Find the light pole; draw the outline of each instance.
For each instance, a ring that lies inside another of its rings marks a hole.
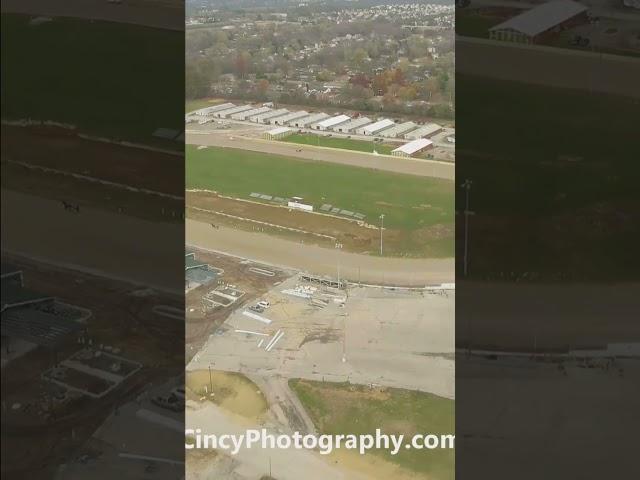
[[[340,270],[340,252],[338,251],[337,258],[337,273],[338,279],[337,277],[339,289],[341,287]],[[342,249],[342,245],[341,243],[337,243],[336,242],[335,247],[336,250],[341,250]]]
[[[380,217],[380,254],[382,257],[383,253],[383,238],[384,218],[385,214],[380,214],[379,219]]]
[[[468,271],[468,218],[470,213],[469,210],[470,192],[472,184],[472,180],[466,179],[462,185],[465,190],[465,197],[466,195],[465,204],[464,217],[465,221],[464,244],[463,269],[463,273],[466,278]]]

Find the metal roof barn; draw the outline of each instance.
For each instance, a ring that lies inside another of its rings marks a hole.
[[[388,119],[382,119],[370,125],[368,125],[357,130],[358,133],[365,135],[372,135],[394,125],[395,124],[392,120]]]
[[[422,139],[417,139],[399,147],[393,150],[391,153],[396,156],[411,156],[423,150],[432,146],[433,142],[427,139],[421,138]]]
[[[326,130],[334,126],[344,123],[352,119],[346,115],[338,115],[333,117],[320,121],[311,127],[318,130]]]
[[[348,122],[337,125],[332,128],[333,131],[345,133],[350,132],[360,127],[371,124],[372,120],[367,117],[358,117]]]
[[[69,335],[87,328],[82,323],[32,308],[25,307],[8,310],[2,313],[1,318],[1,336],[17,338],[43,346],[53,347],[65,340]]]
[[[268,131],[264,133],[264,137],[271,140],[279,139],[292,134],[294,131],[293,129],[286,127],[278,127]]]
[[[259,123],[263,123],[268,124],[272,123],[272,119],[286,115],[290,111],[287,109],[281,108],[283,109],[272,110],[271,112],[267,112],[250,118],[250,120]]]
[[[300,128],[303,128],[311,124],[318,122],[327,118],[329,118],[329,115],[323,112],[312,114],[308,116],[294,121],[292,126]]]
[[[557,0],[544,3],[489,29],[490,32],[510,30],[520,33],[530,38],[552,29],[570,19],[588,10],[588,7],[572,0]]]
[[[194,111],[193,113],[199,115],[205,116],[210,115],[217,111],[220,111],[236,107],[233,103],[223,103],[215,106],[207,107]]]
[[[291,112],[288,114],[277,118],[272,121],[273,124],[280,125],[284,125],[289,123],[294,120],[308,116],[310,114],[306,111],[297,111],[295,112]]]
[[[243,112],[244,111],[253,109],[254,107],[250,105],[241,105],[243,106],[239,106],[228,109],[217,111],[213,113],[213,116],[219,118],[228,118],[229,116],[239,112]]]
[[[425,138],[435,134],[442,130],[442,126],[434,123],[429,123],[419,128],[404,135],[404,139],[413,140],[421,138]]]
[[[249,119],[250,117],[258,115],[269,112],[272,110],[270,107],[257,107],[252,109],[236,113],[230,116],[235,120],[239,120],[243,121]]]
[[[412,130],[416,129],[419,126],[413,122],[409,121],[400,124],[396,124],[395,126],[385,130],[379,134],[382,136],[389,138],[393,138],[398,137]]]

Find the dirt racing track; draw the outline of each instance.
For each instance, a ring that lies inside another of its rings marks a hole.
[[[193,145],[227,147],[280,155],[307,160],[313,160],[374,169],[418,176],[424,176],[451,180],[455,179],[455,165],[451,163],[410,158],[398,157],[323,147],[319,147],[299,144],[265,140],[234,135],[228,131],[205,133],[192,133],[186,132],[186,143]]]
[[[598,92],[640,98],[637,79],[640,74],[640,62],[637,58],[533,45],[525,45],[482,39],[456,36],[456,63],[458,72],[492,78],[531,83],[541,85]],[[488,57],[498,61],[487,62]]]
[[[454,282],[454,259],[409,259],[361,255],[272,237],[265,234],[241,231],[221,227],[217,229],[212,228],[211,224],[185,219],[186,245],[248,259],[269,265],[309,272],[318,275],[336,276],[355,282],[374,284],[388,284],[402,286],[421,286]]]
[[[60,202],[23,194],[2,189],[2,250],[15,255],[22,255],[49,263],[76,269],[103,276],[172,292],[182,292],[184,287],[182,278],[184,266],[182,256],[167,259],[167,252],[181,251],[183,242],[183,226],[178,223],[151,222],[124,215],[88,208],[81,205],[78,212],[66,210]],[[122,278],[123,272],[126,272],[126,278]],[[114,265],[116,258],[119,263]]]

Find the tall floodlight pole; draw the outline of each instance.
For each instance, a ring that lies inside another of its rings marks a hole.
[[[380,218],[380,254],[382,257],[383,253],[383,238],[384,218],[385,214],[381,214],[379,218]]]
[[[470,196],[470,192],[472,184],[472,180],[466,179],[462,185],[465,190],[465,204],[464,217],[465,221],[464,244],[463,269],[464,276],[466,277],[468,272],[468,230],[468,220],[470,212],[469,209]]]
[[[342,248],[342,244],[340,243],[336,243],[335,246],[336,250],[338,250],[337,259],[337,269],[338,283],[339,289],[341,285],[340,264],[340,254],[339,250],[343,249]]]

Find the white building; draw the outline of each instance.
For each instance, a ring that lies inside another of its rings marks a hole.
[[[433,142],[430,140],[421,138],[412,141],[395,149],[391,153],[392,155],[397,156],[410,157],[433,146]]]
[[[326,131],[332,127],[340,124],[345,123],[352,119],[346,115],[338,115],[333,117],[325,119],[321,121],[311,125],[311,129],[318,130]]]
[[[293,129],[286,127],[278,127],[264,133],[263,138],[270,140],[277,140],[285,137],[290,135],[294,133]]]
[[[247,120],[251,117],[265,113],[271,111],[271,108],[267,107],[256,107],[258,108],[253,108],[249,110],[238,112],[230,116],[232,119],[237,120],[243,121]]]
[[[359,117],[345,123],[342,123],[331,128],[334,132],[345,133],[351,132],[356,129],[372,123],[371,119],[367,117]]]
[[[304,128],[311,124],[316,123],[329,117],[329,115],[320,111],[319,113],[310,114],[309,116],[294,120],[294,121],[289,123],[289,125],[299,128]]]
[[[214,112],[213,116],[217,118],[229,118],[231,115],[248,110],[255,108],[250,105],[243,105],[239,106]]]
[[[387,119],[383,119],[374,123],[360,128],[356,130],[356,133],[363,135],[374,135],[381,131],[394,125],[393,120]]]
[[[284,109],[279,109],[275,110],[251,117],[250,120],[257,123],[272,124],[272,120],[278,117],[286,115],[290,110]]]
[[[575,24],[580,20],[585,21],[588,7],[572,0],[552,0],[536,6],[508,20],[489,29],[490,39],[509,41],[521,43],[535,43],[547,34],[557,32]]]
[[[439,132],[443,129],[440,125],[434,123],[424,124],[423,126],[404,135],[404,139],[413,140],[421,138],[426,138],[434,135]]]
[[[223,103],[225,104],[214,105],[216,106],[206,107],[192,112],[197,115],[204,116],[211,116],[215,112],[232,108],[236,106],[232,103]]]
[[[295,112],[290,112],[289,114],[273,119],[271,123],[277,125],[283,126],[293,121],[310,115],[307,111],[297,111]]]
[[[395,138],[400,137],[410,131],[415,129],[419,126],[413,122],[409,121],[403,123],[397,124],[390,128],[386,129],[380,133],[380,136],[390,138]]]

